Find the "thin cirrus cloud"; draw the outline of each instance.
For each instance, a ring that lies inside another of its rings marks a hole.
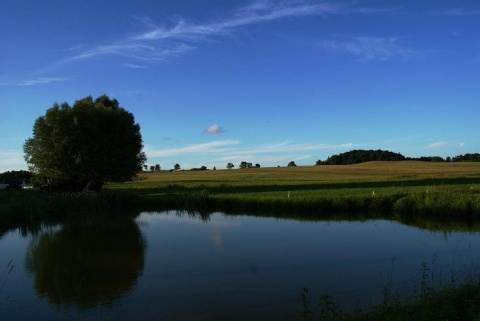
[[[146,148],[145,151],[148,157],[160,157],[175,156],[184,154],[207,153],[217,153],[226,152],[226,147],[234,145],[238,145],[240,142],[236,140],[226,140],[224,141],[214,141],[206,143],[192,144],[184,147],[174,148],[168,149],[156,150],[152,148]]]
[[[334,145],[324,144],[294,144],[289,142],[285,142],[274,144],[265,145],[249,148],[242,148],[239,140],[222,140],[205,143],[193,144],[182,147],[158,150],[147,147],[145,151],[148,157],[162,157],[186,155],[197,154],[208,154],[213,155],[217,160],[236,159],[254,157],[274,157],[275,154],[285,155],[289,157],[293,154],[302,154],[309,152],[331,150],[344,150],[352,148],[352,143]],[[281,159],[285,158],[282,155]]]
[[[419,53],[413,50],[407,49],[399,45],[397,37],[357,37],[350,39],[338,41],[339,40],[331,41],[322,41],[321,46],[327,49],[334,51],[347,53],[358,57],[362,61],[380,60],[385,61],[395,59],[407,60],[412,57],[419,56]]]
[[[220,36],[232,35],[235,31],[248,26],[282,19],[309,16],[349,14],[372,14],[385,12],[386,11],[366,8],[353,8],[339,5],[338,2],[300,0],[296,1],[273,1],[259,0],[248,6],[233,11],[229,17],[206,23],[190,23],[183,18],[175,19],[173,26],[160,26],[150,18],[133,16],[147,30],[134,36],[106,45],[100,45],[84,51],[64,60],[60,64],[107,55],[117,55],[127,57],[132,59],[152,62],[161,61],[171,57],[187,54],[197,49],[198,43]]]
[[[458,8],[454,9],[434,12],[434,14],[439,15],[459,16],[475,16],[480,15],[480,10],[470,9],[461,8]]]
[[[186,44],[177,44],[160,46],[160,45],[136,43],[129,41],[130,42],[120,43],[109,45],[102,45],[80,53],[72,57],[66,59],[59,64],[62,64],[77,60],[82,60],[95,57],[109,55],[116,55],[143,61],[162,61],[169,57],[180,55],[192,50],[194,48]]]
[[[128,68],[135,69],[142,69],[146,68],[146,66],[134,64],[129,63],[125,63],[121,66]]]
[[[178,19],[176,23],[173,27],[168,28],[156,26],[148,19],[141,20],[152,29],[134,38],[138,40],[163,40],[167,39],[184,40],[195,40],[204,39],[209,36],[224,35],[228,34],[241,27],[289,17],[295,17],[311,15],[330,14],[337,13],[340,9],[338,6],[327,3],[307,4],[306,2],[296,1],[291,4],[279,4],[269,1],[257,1],[252,5],[239,9],[233,17],[219,21],[205,24],[189,24],[183,19]]]
[[[439,142],[435,142],[428,145],[428,148],[439,148],[449,146],[449,143],[447,142],[441,141],[437,141]]]
[[[5,86],[20,86],[18,87],[27,86],[32,86],[42,84],[48,84],[56,82],[63,82],[68,80],[68,78],[52,77],[38,77],[40,78],[36,78],[17,82],[11,82],[1,83],[0,85]]]

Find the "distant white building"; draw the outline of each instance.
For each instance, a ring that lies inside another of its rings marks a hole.
[[[32,189],[33,187],[33,186],[26,183],[24,179],[20,185],[22,189]]]

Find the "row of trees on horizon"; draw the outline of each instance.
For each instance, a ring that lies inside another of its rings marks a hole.
[[[315,165],[342,165],[357,164],[372,161],[406,161],[411,160],[427,162],[480,162],[480,153],[469,153],[452,157],[443,158],[439,156],[425,156],[414,158],[405,156],[399,153],[395,153],[390,151],[377,149],[379,150],[355,150],[330,156],[325,161],[318,160]],[[0,183],[9,182],[13,180],[24,180],[29,181],[33,175],[30,171],[23,170],[17,171],[7,171],[0,174]],[[254,164],[250,162],[241,161],[238,166],[239,169],[254,168],[259,168],[262,166],[258,163]],[[143,172],[159,172],[163,170],[159,164],[149,166],[144,164]],[[198,171],[209,170],[205,165],[200,167],[188,169],[191,171]],[[165,171],[178,171],[182,170],[180,164],[176,163],[173,168]],[[234,164],[230,162],[226,164],[226,169],[230,170],[235,168]],[[288,167],[297,166],[294,161],[290,161],[286,166]],[[216,170],[215,165],[211,170]],[[279,164],[277,167],[281,167]]]
[[[452,157],[443,158],[439,156],[423,156],[415,158],[409,157],[405,157],[404,155],[386,150],[379,150],[354,150],[330,156],[325,161],[318,160],[315,165],[342,165],[357,164],[372,161],[405,161],[410,160],[428,162],[480,162],[480,153],[469,153]],[[258,163],[254,164],[251,162],[241,161],[238,167],[239,169],[254,168],[259,168],[262,166]],[[153,172],[157,171],[161,171],[161,166],[158,164],[148,167],[146,164],[144,170]],[[228,170],[236,168],[233,163],[230,162],[225,165]],[[207,166],[202,166],[199,168],[192,168],[191,171],[204,170],[208,170]],[[181,166],[177,163],[170,171],[176,171],[181,170]],[[297,166],[294,161],[290,161],[286,166],[288,167]],[[216,170],[215,166],[211,169]],[[277,167],[281,167],[279,164]]]
[[[318,160],[315,165],[344,165],[355,164],[372,161],[402,161],[411,160],[429,162],[480,162],[480,153],[469,153],[452,157],[443,158],[439,156],[425,156],[414,158],[405,156],[399,153],[395,153],[390,151],[377,149],[379,150],[354,150],[328,157],[325,161]]]

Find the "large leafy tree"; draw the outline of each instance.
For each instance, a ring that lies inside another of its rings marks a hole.
[[[91,96],[78,100],[71,106],[67,103],[53,105],[45,114],[36,120],[33,129],[33,137],[27,139],[24,145],[25,159],[32,171],[50,188],[76,190],[99,190],[106,181],[124,181],[131,180],[142,168],[147,158],[142,150],[143,146],[139,125],[135,123],[133,114],[120,107],[118,101],[103,95],[94,100]]]

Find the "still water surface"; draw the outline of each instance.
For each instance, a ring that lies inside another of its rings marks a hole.
[[[384,287],[403,293],[409,293],[420,280],[422,263],[426,263],[435,280],[449,280],[453,272],[457,278],[468,269],[478,264],[480,249],[480,233],[450,232],[433,232],[386,221],[302,221],[246,216],[231,216],[220,213],[211,214],[206,220],[172,211],[157,213],[143,213],[135,219],[79,223],[66,226],[45,227],[38,234],[22,236],[19,231],[12,231],[0,238],[0,272],[5,285],[0,284],[0,320],[295,320],[297,309],[301,306],[300,295],[302,288],[308,287],[314,304],[322,294],[332,295],[335,301],[343,307],[365,306],[380,301]],[[4,271],[10,260],[15,267],[7,277]]]

